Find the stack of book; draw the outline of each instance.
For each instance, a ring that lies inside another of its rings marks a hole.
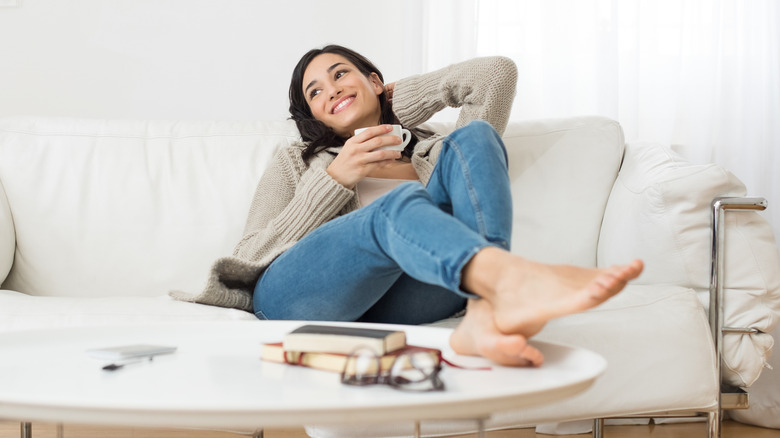
[[[432,348],[407,345],[405,332],[401,331],[372,329],[352,326],[304,325],[288,333],[282,342],[262,344],[262,359],[267,361],[308,367],[322,370],[340,372],[344,369],[348,356],[360,347],[371,348],[379,358],[382,370],[388,370],[392,365],[396,357],[412,350],[417,351],[424,350],[433,352],[436,358],[440,358],[440,351]]]

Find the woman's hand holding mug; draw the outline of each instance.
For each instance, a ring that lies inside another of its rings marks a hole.
[[[362,179],[378,168],[391,163],[401,157],[400,151],[409,141],[411,137],[408,133],[405,142],[399,135],[403,135],[400,125],[382,125],[373,127],[356,130],[355,135],[348,140],[342,148],[340,152],[326,170],[331,177],[345,187],[351,189]],[[395,150],[386,148],[397,148]]]

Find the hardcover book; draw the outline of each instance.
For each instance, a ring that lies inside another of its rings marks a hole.
[[[309,353],[320,352],[349,354],[358,347],[363,346],[373,349],[378,357],[406,346],[406,334],[402,331],[372,329],[360,327],[344,326],[312,325],[304,325],[286,334],[283,341],[283,348],[287,351],[303,351]]]

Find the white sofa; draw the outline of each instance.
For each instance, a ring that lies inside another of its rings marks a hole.
[[[297,132],[292,122],[146,121],[19,117],[0,120],[0,331],[71,326],[189,321],[253,320],[254,316],[246,312],[175,301],[166,296],[169,290],[200,291],[212,260],[230,253],[240,237],[255,185],[274,149],[297,140]],[[511,123],[504,136],[509,153],[515,215],[513,251],[540,261],[600,267],[642,257],[647,271],[618,297],[591,311],[555,320],[538,337],[586,347],[605,355],[610,367],[591,389],[573,399],[520,412],[497,413],[487,426],[495,428],[662,412],[717,412],[719,388],[715,352],[706,313],[710,280],[710,201],[717,196],[745,196],[745,188],[733,175],[716,165],[690,165],[659,144],[625,144],[619,123],[599,116]],[[739,211],[726,214],[725,326],[756,328],[757,334],[725,335],[723,381],[746,389],[757,380],[767,362],[773,341],[769,334],[780,316],[780,257],[771,229],[756,211]],[[411,424],[340,428],[310,426],[307,430],[314,436],[411,435]],[[455,433],[471,426],[443,423],[422,426],[424,433]],[[429,128],[447,131],[451,126],[432,123]]]

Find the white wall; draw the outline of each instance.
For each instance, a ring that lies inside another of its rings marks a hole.
[[[405,18],[413,21],[408,28],[422,29],[421,6],[417,0],[389,1],[344,0],[337,2],[314,0],[277,1],[235,0],[22,0],[20,7],[0,8],[0,116],[17,115],[178,119],[283,119],[288,117],[287,93],[292,68],[307,50],[330,43],[342,44],[364,54],[381,69],[387,81],[421,71],[419,35],[396,31]]]

